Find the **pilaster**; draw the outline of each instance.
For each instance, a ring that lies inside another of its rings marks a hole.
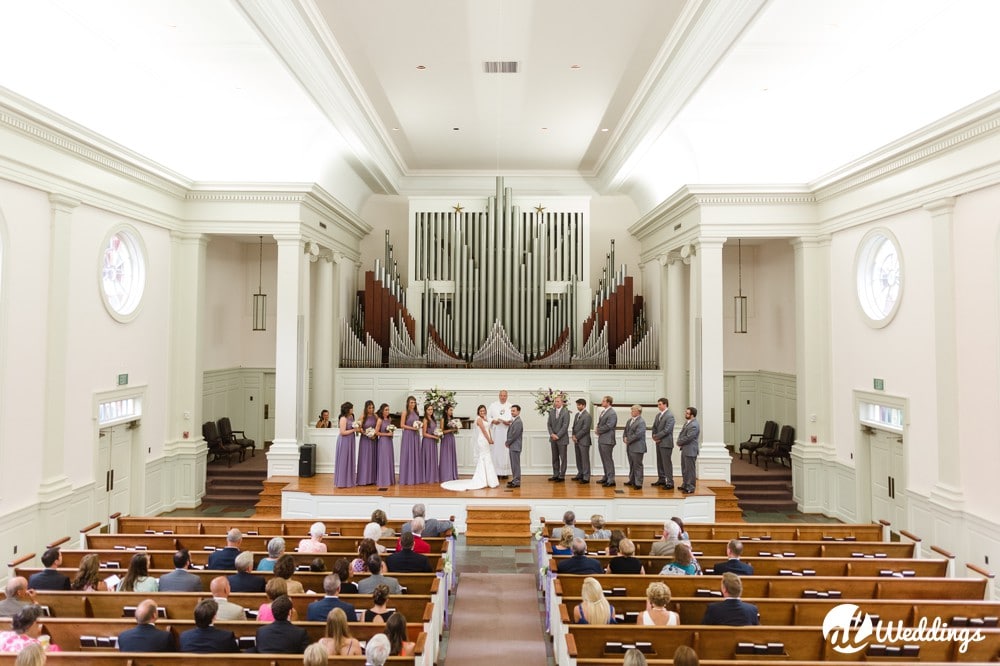
[[[335,416],[336,408],[333,404],[333,379],[335,363],[334,330],[334,265],[331,253],[327,252],[320,255],[317,260],[317,272],[313,348],[311,410],[309,421],[315,420],[323,409],[329,409]]]

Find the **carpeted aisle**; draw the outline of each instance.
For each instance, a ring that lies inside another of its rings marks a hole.
[[[520,666],[547,666],[546,642],[539,610],[536,579],[530,574],[488,574],[462,573],[459,578],[446,653],[445,663],[454,666],[469,664],[516,664]]]

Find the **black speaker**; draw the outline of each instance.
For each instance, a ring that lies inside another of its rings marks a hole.
[[[299,477],[314,477],[316,468],[316,444],[312,443],[305,443],[300,446],[299,451]]]

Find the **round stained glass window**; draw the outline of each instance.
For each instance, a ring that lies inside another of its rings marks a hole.
[[[103,247],[100,266],[100,284],[102,297],[110,314],[118,321],[129,321],[136,315],[143,295],[145,280],[145,259],[137,234],[125,228],[119,228],[112,233]]]
[[[896,313],[901,299],[903,271],[901,254],[894,236],[886,229],[878,229],[870,232],[864,237],[860,245],[856,264],[858,300],[862,310],[871,325],[878,327],[886,326]]]

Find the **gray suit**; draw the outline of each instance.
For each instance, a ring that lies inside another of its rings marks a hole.
[[[572,425],[572,434],[575,439],[574,448],[577,470],[577,478],[585,482],[589,481],[591,473],[590,457],[592,417],[588,411],[585,409],[577,412]]]
[[[393,577],[385,576],[381,574],[373,574],[363,578],[360,578],[357,584],[359,594],[368,594],[372,593],[377,585],[383,584],[389,587],[390,594],[402,594],[402,589],[397,579]],[[356,621],[352,618],[348,618],[348,621]]]
[[[22,601],[16,598],[7,598],[0,602],[0,617],[12,617],[25,607],[32,605],[30,602]]]
[[[159,592],[199,592],[203,589],[200,577],[183,569],[176,569],[160,577],[159,582]]]
[[[640,488],[643,483],[643,456],[646,451],[646,425],[641,415],[629,419],[626,424],[623,435],[623,440],[626,444],[626,448],[629,465],[629,477],[627,483]]]
[[[521,475],[520,456],[522,449],[523,423],[519,416],[513,418],[507,429],[506,441],[505,444],[509,453],[512,478],[509,483],[519,485],[521,481]]]
[[[696,477],[696,461],[699,451],[700,425],[695,417],[686,422],[677,438],[677,444],[681,449],[681,457],[683,481],[681,489],[691,492],[695,491]]]
[[[615,431],[617,424],[617,412],[610,406],[599,415],[595,431],[598,436],[598,446],[604,474],[601,482],[608,483],[614,483],[615,471],[613,456],[613,449],[616,443]]]
[[[653,424],[651,435],[656,445],[656,452],[658,481],[669,487],[674,485],[673,479],[672,452],[674,444],[673,435],[675,424],[675,418],[670,409],[658,411]]]
[[[550,436],[550,442],[553,470],[553,477],[560,479],[564,478],[567,465],[567,449],[569,442],[569,409],[564,405],[559,411],[558,417],[555,408],[549,413],[547,423],[547,430]],[[556,436],[555,440],[551,439],[552,434]]]

